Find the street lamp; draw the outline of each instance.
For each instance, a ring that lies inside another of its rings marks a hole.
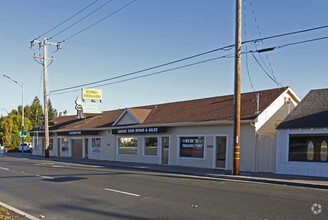
[[[15,80],[14,80],[8,76],[6,75],[2,75],[5,77],[14,82],[20,86],[21,86],[22,90],[22,134],[21,132],[22,140],[22,155],[24,155],[24,84],[22,83],[20,83]]]

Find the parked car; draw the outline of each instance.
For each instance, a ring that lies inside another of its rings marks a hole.
[[[33,147],[31,142],[24,142],[24,152],[32,152]],[[22,152],[23,148],[22,147],[22,143],[20,143],[19,147],[19,151]]]

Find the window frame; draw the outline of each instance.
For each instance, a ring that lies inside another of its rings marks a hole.
[[[116,138],[117,142],[117,155],[120,156],[138,156],[139,152],[140,137],[136,136],[135,137],[131,136],[123,137],[125,136],[120,136]],[[130,154],[120,153],[120,139],[123,138],[135,138],[137,139],[136,154]]]
[[[288,132],[287,144],[287,148],[286,161],[289,163],[301,163],[328,164],[328,154],[326,160],[327,161],[321,161],[321,154],[320,156],[321,146],[322,142],[325,141],[328,143],[328,133],[322,132],[321,133],[319,129],[318,131],[314,132],[313,133],[308,131],[295,132]],[[302,142],[301,144],[305,145],[302,147],[306,150],[301,151],[303,159],[304,160],[291,160],[291,154],[294,154],[298,152],[294,151],[291,151],[291,139],[294,137],[300,137],[308,140]],[[308,160],[308,144],[311,140],[313,143],[313,155],[314,155],[312,160]],[[320,141],[320,147],[317,146]]]
[[[191,135],[189,134],[187,135],[177,135],[177,149],[178,147],[177,154],[178,154],[177,157],[178,159],[189,160],[206,160],[206,139],[208,135],[200,134],[195,134]],[[203,142],[203,157],[182,157],[181,154],[181,138],[191,138],[194,137],[202,137],[204,141]]]
[[[102,138],[100,137],[92,137],[90,138],[91,140],[91,152],[89,153],[95,154],[93,153],[97,154],[101,153],[102,149]],[[98,150],[100,151],[95,151],[95,149],[93,145],[93,139],[99,139],[100,141],[100,146],[96,148],[100,149]]]
[[[160,145],[159,140],[160,138],[157,136],[147,136],[143,137],[143,156],[148,157],[159,157],[159,149]],[[157,155],[146,154],[146,139],[149,138],[155,138],[157,139],[156,154]]]

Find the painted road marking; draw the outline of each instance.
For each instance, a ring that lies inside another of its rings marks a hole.
[[[119,193],[133,196],[137,197],[141,196],[140,195],[132,193],[122,191],[106,188],[105,189],[106,191],[110,191]]]
[[[66,168],[70,166],[65,165],[54,165],[51,167],[56,168]]]
[[[10,170],[9,169],[4,167],[0,167],[0,169],[6,170]]]
[[[47,179],[55,179],[53,177],[43,176],[42,176],[38,174],[35,175],[38,177],[39,177]]]

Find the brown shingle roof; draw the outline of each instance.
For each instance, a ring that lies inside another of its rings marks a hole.
[[[142,125],[178,123],[194,122],[217,121],[229,121],[233,120],[233,95],[223,96],[186,101],[170,103],[129,108],[129,110],[136,118],[140,119]],[[121,114],[125,110],[119,109],[120,110],[106,111],[101,115],[95,115],[89,116],[85,119],[76,119],[76,116],[65,116],[59,117],[53,120],[54,125],[50,126],[50,130],[88,129],[97,128],[110,127]],[[276,98],[284,92],[287,88],[277,88],[279,89],[274,89],[248,93],[243,93],[241,96],[241,120],[253,119],[258,116],[257,107],[256,94],[259,94],[259,111],[261,112],[267,108]]]

